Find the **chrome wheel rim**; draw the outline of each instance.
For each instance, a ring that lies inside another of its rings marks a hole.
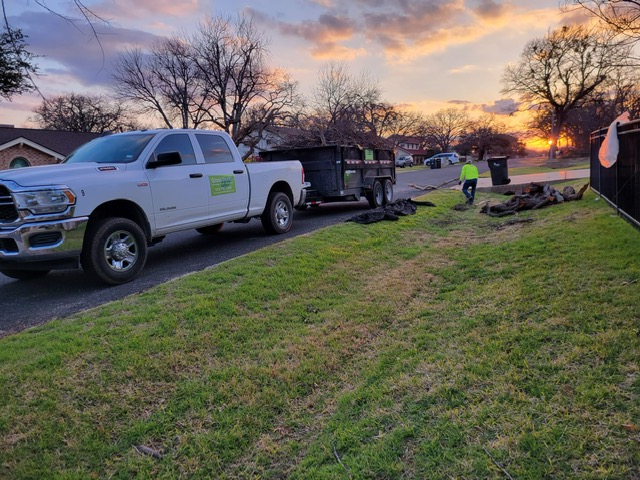
[[[119,272],[123,272],[131,269],[138,259],[139,251],[138,245],[133,235],[129,232],[123,230],[119,230],[111,234],[107,239],[104,246],[104,258],[108,266],[114,271]]]
[[[286,226],[289,222],[290,217],[290,213],[287,204],[283,201],[278,201],[275,207],[275,211],[276,223],[281,227]]]

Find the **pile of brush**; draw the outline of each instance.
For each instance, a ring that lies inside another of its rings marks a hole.
[[[509,200],[500,204],[496,205],[487,204],[482,207],[481,212],[493,217],[501,217],[514,214],[520,211],[527,210],[532,210],[567,201],[580,200],[590,184],[585,184],[577,193],[572,186],[566,186],[560,191],[556,190],[552,185],[547,184],[531,183],[530,185],[523,187],[521,191],[516,192]]]

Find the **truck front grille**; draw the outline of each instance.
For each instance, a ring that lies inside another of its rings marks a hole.
[[[0,223],[12,223],[18,220],[18,213],[13,201],[12,197],[8,189],[4,186],[0,184]]]

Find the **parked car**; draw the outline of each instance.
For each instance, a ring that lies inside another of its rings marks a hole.
[[[434,160],[437,162],[438,159],[440,159],[441,163],[445,163],[449,165],[455,164],[460,162],[460,157],[457,153],[454,152],[450,153],[441,153],[424,160],[424,166],[431,166]]]
[[[396,158],[395,162],[396,166],[402,168],[407,167],[411,167],[414,165],[413,158],[412,156],[403,156]]]

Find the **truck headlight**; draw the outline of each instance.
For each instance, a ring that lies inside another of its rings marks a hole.
[[[29,210],[33,215],[43,214],[60,213],[64,211],[71,205],[75,204],[76,198],[75,194],[69,188],[49,188],[45,189],[20,192],[14,192],[13,194],[16,205],[19,210]]]

